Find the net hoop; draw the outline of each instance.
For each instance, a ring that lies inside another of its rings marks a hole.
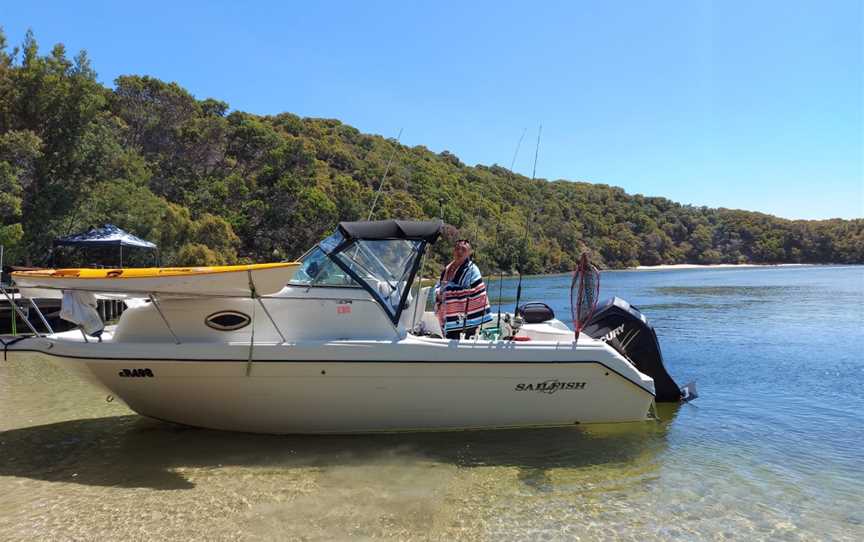
[[[600,273],[596,266],[590,263],[587,252],[581,255],[579,263],[574,271],[571,286],[571,307],[575,336],[578,340],[578,335],[588,322],[596,309],[599,297],[600,285]]]

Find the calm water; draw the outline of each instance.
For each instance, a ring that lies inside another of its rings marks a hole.
[[[662,422],[548,430],[356,437],[274,437],[224,433],[174,426],[139,417],[58,369],[32,359],[0,363],[0,539],[269,539],[528,540],[617,539],[864,540],[864,359],[864,266],[604,273],[603,295],[617,294],[643,309],[657,329],[671,374],[682,384],[696,379],[702,396],[693,405],[661,410]],[[525,299],[548,299],[560,317],[567,313],[569,276],[531,278]],[[512,299],[513,281],[505,281],[505,299]]]

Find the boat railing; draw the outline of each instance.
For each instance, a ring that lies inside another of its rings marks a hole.
[[[17,314],[30,330],[34,336],[41,337],[42,335],[35,327],[31,321],[28,314],[25,314],[14,297],[15,293],[10,286],[0,282],[0,291],[7,301],[15,314]],[[27,298],[30,305],[34,310],[49,334],[53,334],[54,332],[48,321],[36,303],[33,298]]]

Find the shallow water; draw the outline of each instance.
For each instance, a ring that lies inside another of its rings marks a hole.
[[[0,362],[0,540],[51,539],[269,539],[528,540],[619,539],[864,540],[864,397],[858,384],[864,380],[864,267],[806,267],[603,273],[603,295],[617,294],[643,309],[657,329],[669,371],[682,384],[696,379],[701,396],[694,404],[660,409],[661,422],[546,430],[345,437],[282,437],[224,433],[176,426],[142,418],[57,368],[33,359]],[[568,312],[569,276],[526,279],[523,300],[548,299],[562,320]],[[515,280],[506,280],[505,299],[512,299]]]

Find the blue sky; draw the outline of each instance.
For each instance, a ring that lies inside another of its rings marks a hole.
[[[305,116],[337,118],[363,131],[393,137],[403,128],[402,143],[455,152],[467,164],[509,164],[522,129],[529,129],[514,169],[530,176],[538,122],[544,125],[537,176],[613,184],[633,193],[662,196],[684,203],[756,210],[791,218],[864,217],[864,1],[796,2],[740,1],[396,2],[205,2],[143,2],[4,2],[0,7],[0,22],[12,44],[18,44],[29,26],[45,50],[60,41],[72,52],[86,48],[102,81],[109,85],[118,74],[146,74],[177,82],[200,98],[213,97],[227,101],[234,108],[262,114],[289,111]]]

